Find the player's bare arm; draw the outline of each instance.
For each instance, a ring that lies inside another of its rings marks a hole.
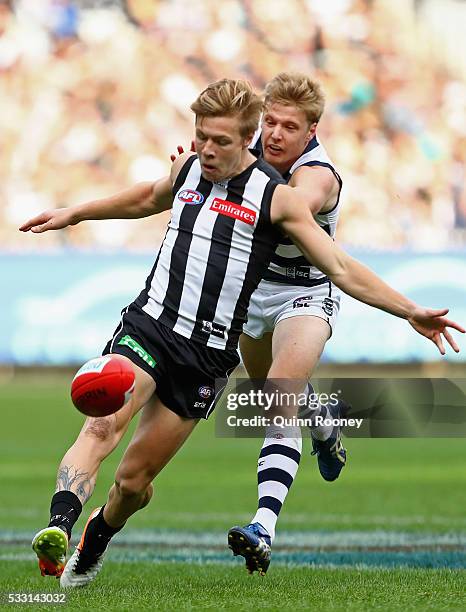
[[[320,166],[302,166],[294,172],[287,184],[295,189],[299,189],[305,199],[306,199],[308,208],[313,215],[326,212],[332,209],[335,205],[337,200],[340,187],[336,178],[332,171],[328,168]]]
[[[145,217],[164,210],[169,197],[171,184],[168,176],[153,182],[143,182],[109,197],[91,201],[71,207],[48,210],[29,220],[19,228],[22,232],[31,231],[35,233],[41,233],[51,230],[56,230],[88,220],[96,220],[120,218],[125,219]]]
[[[131,219],[147,217],[162,212],[171,208],[173,199],[172,187],[181,168],[186,160],[193,153],[185,153],[178,158],[171,168],[170,176],[164,177],[153,182],[142,182],[109,197],[91,201],[71,207],[48,210],[25,222],[19,229],[24,232],[42,233],[49,230],[56,230],[88,220],[123,219]]]
[[[343,251],[317,224],[310,213],[305,198],[295,189],[280,185],[276,189],[272,203],[271,215],[273,223],[278,223],[297,245],[306,257],[347,294],[365,303],[407,320],[417,332],[434,342],[442,355],[446,353],[442,339],[442,334],[454,351],[459,352],[459,348],[447,328],[452,328],[464,333],[465,329],[456,323],[445,318],[448,309],[433,310],[421,307],[393,289],[369,269]]]

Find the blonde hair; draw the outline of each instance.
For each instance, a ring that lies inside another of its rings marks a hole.
[[[285,105],[293,105],[304,111],[306,117],[310,124],[315,123],[319,121],[324,110],[325,102],[325,98],[320,84],[303,73],[282,72],[277,75],[266,85],[264,105],[266,107],[273,103],[279,103]]]
[[[255,93],[249,82],[242,80],[223,79],[211,84],[201,92],[190,108],[195,113],[196,118],[201,117],[238,116],[240,120],[240,125],[239,132],[242,137],[246,137],[254,133],[258,126],[263,104],[262,98]]]

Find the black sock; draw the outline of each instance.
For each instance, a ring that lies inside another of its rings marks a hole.
[[[82,509],[82,505],[78,497],[70,491],[63,490],[55,493],[52,498],[50,509],[50,519],[49,526],[57,526],[66,531],[69,540],[71,537],[71,532],[74,525],[80,516]]]
[[[87,529],[83,547],[86,552],[93,554],[99,554],[105,550],[111,538],[123,528],[124,524],[118,528],[114,528],[107,524],[103,515],[105,504],[100,510],[97,516],[89,522]]]

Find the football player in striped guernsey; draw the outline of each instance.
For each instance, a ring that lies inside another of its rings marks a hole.
[[[262,281],[251,299],[240,345],[243,362],[251,379],[297,380],[293,390],[296,396],[305,391],[311,399],[315,390],[308,382],[333,331],[339,311],[341,292],[322,271],[308,261],[288,236],[282,236]],[[330,237],[334,238],[340,209],[341,178],[316,134],[317,126],[324,110],[324,96],[319,83],[304,74],[283,72],[267,83],[261,124],[253,139],[253,150],[279,171],[289,186],[306,191],[308,207],[316,222]],[[300,455],[292,442],[276,444],[283,436],[282,428],[271,426],[267,428],[258,463],[258,508],[248,527],[232,527],[228,535],[230,546],[236,551],[243,552],[249,571],[266,572],[268,561],[247,553],[261,544],[265,534],[273,541],[277,519],[299,466]],[[346,462],[346,451],[341,443],[340,426],[315,425],[316,416],[338,418],[343,416],[344,401],[333,404],[300,407],[299,416],[309,419],[313,452],[317,456],[320,473],[327,482],[336,480]]]
[[[251,379],[263,380],[267,377],[279,379],[294,379],[302,381],[303,390],[312,398],[313,388],[307,383],[334,328],[339,311],[341,292],[320,270],[310,264],[289,237],[282,236],[263,279],[251,299],[248,311],[248,319],[240,339],[240,346],[244,364]],[[340,208],[341,178],[316,134],[317,125],[324,111],[324,96],[319,83],[304,74],[282,72],[269,82],[265,91],[264,110],[261,124],[253,138],[251,149],[257,156],[261,156],[279,172],[290,186],[304,188],[309,194],[309,208],[318,224],[333,238],[335,234]],[[317,455],[319,468],[323,478],[328,481],[336,480],[346,462],[346,452],[341,443],[340,428],[322,425],[311,425],[312,453]],[[333,405],[300,408],[299,415],[313,422],[316,416],[340,418],[343,401]],[[260,503],[270,503],[278,511],[284,500],[264,500]],[[266,472],[268,461],[261,457],[261,479]],[[267,499],[267,481],[262,480],[261,487]],[[178,146],[178,152],[182,154],[183,148]],[[266,439],[264,449],[271,441]]]
[[[173,165],[170,176],[151,183],[143,183],[114,196],[70,208],[47,211],[23,224],[20,229],[36,233],[61,228],[89,219],[134,218],[151,215],[173,206],[166,234],[144,289],[136,300],[122,311],[121,321],[103,353],[115,352],[129,359],[136,373],[135,389],[129,403],[112,419],[87,419],[75,447],[71,448],[60,465],[57,490],[52,499],[50,525],[38,533],[32,542],[44,573],[60,575],[62,587],[82,586],[92,581],[100,570],[110,539],[123,527],[130,516],[148,504],[153,494],[152,481],[179,449],[201,418],[207,418],[215,406],[214,380],[225,380],[238,363],[237,344],[245,321],[250,297],[263,277],[282,232],[291,237],[304,255],[345,292],[364,302],[407,320],[416,331],[428,338],[444,353],[442,334],[455,351],[459,349],[447,328],[464,329],[444,317],[447,311],[422,308],[395,291],[364,266],[344,253],[315,221],[310,211],[307,190],[288,187],[269,165],[253,156],[248,149],[259,120],[261,101],[246,82],[225,79],[207,87],[192,106],[196,116],[196,154],[182,154]],[[78,546],[63,571],[63,565],[71,530],[93,489],[99,464],[120,439],[120,428],[126,429],[129,417],[142,409],[138,426],[120,464],[106,504],[91,515]],[[253,549],[243,536],[232,544],[233,550],[246,557],[248,567],[265,573],[269,563],[271,538],[265,527],[258,523],[246,527],[248,537],[256,536]],[[292,426],[285,437],[273,439],[274,453],[268,457],[293,455],[289,462],[296,462],[302,448],[298,429]],[[95,445],[99,430],[107,446]],[[282,446],[289,450],[277,454],[276,447]]]

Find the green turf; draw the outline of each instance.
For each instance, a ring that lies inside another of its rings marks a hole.
[[[364,571],[355,569],[342,571],[317,569],[272,568],[266,577],[249,576],[238,569],[211,565],[164,564],[156,565],[140,563],[136,566],[109,562],[106,564],[98,581],[84,589],[66,592],[67,605],[58,605],[56,609],[132,610],[139,609],[168,610],[210,609],[279,611],[284,610],[400,610],[462,610],[466,605],[464,586],[465,572],[445,570],[441,571],[421,570]],[[10,566],[3,574],[5,592],[29,593],[46,592],[60,592],[56,579],[44,579],[31,574],[29,564],[17,562],[14,568]],[[51,605],[41,606],[36,603],[32,609],[50,609]]]
[[[93,609],[243,609],[402,610],[465,610],[464,591],[465,573],[457,570],[355,568],[344,565],[333,568],[290,566],[274,563],[265,579],[247,576],[218,550],[220,561],[195,563],[195,556],[181,564],[154,557],[153,562],[131,559],[123,548],[105,564],[105,574],[86,591],[68,594],[70,610],[85,607]],[[465,534],[464,495],[466,480],[464,439],[382,439],[376,440],[346,439],[350,462],[337,483],[324,483],[318,474],[315,459],[305,453],[297,478],[284,507],[279,525],[282,531],[366,533],[381,531],[427,534]],[[0,385],[2,428],[0,434],[0,479],[1,485],[0,532],[20,533],[19,543],[2,546],[0,553],[0,591],[35,592],[58,589],[56,581],[39,577],[27,542],[36,530],[46,525],[58,461],[74,439],[83,419],[70,405],[67,379],[19,379]],[[261,440],[236,440],[215,438],[213,420],[201,423],[183,449],[156,480],[156,494],[150,506],[131,519],[130,528],[224,533],[231,525],[248,521],[256,507],[256,462]],[[88,510],[104,502],[124,445],[103,466],[95,494],[75,529],[78,534],[87,518]],[[428,552],[435,559],[435,549]]]

